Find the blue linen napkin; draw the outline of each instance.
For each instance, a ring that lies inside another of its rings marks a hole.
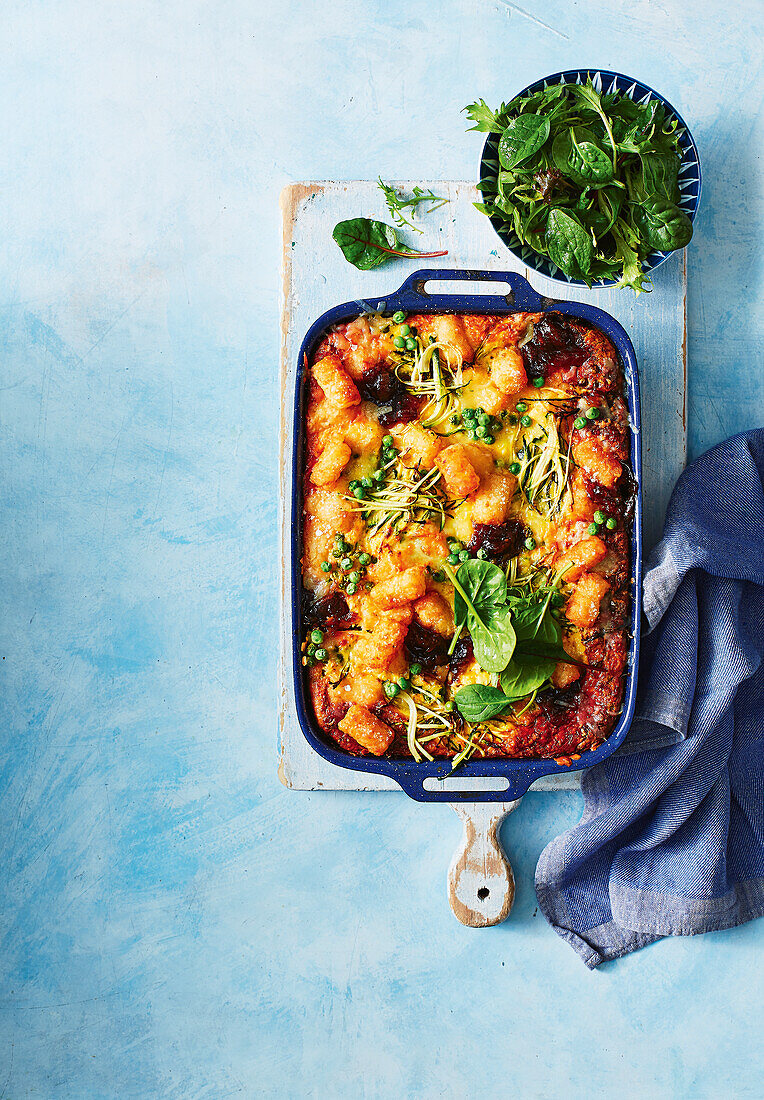
[[[537,863],[536,888],[540,908],[554,928],[592,968],[668,935],[689,935],[731,927],[764,914],[764,428],[734,437],[706,453],[683,472],[671,497],[662,540],[647,562],[644,586],[644,610],[648,625],[641,661],[637,713],[624,749],[583,774],[584,813],[581,822],[547,846]]]

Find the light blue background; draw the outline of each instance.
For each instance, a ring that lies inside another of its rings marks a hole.
[[[504,830],[519,881],[516,908],[505,926],[477,933],[457,925],[444,898],[445,871],[461,827],[447,807],[415,804],[403,796],[287,792],[276,780],[275,684],[277,596],[276,487],[280,188],[291,179],[356,177],[471,178],[481,139],[465,132],[461,107],[479,95],[494,104],[544,72],[588,64],[620,69],[658,87],[687,117],[704,158],[704,201],[689,255],[690,434],[692,455],[763,418],[756,120],[761,110],[761,5],[632,0],[489,2],[231,0],[139,1],[5,2],[0,40],[2,285],[0,406],[2,754],[0,758],[0,1097],[592,1097],[762,1097],[762,926],[659,944],[593,975],[537,914],[531,879],[540,848],[581,814],[578,795],[530,795]]]

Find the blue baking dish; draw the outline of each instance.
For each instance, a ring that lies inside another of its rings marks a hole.
[[[302,732],[315,752],[337,767],[389,776],[411,797],[420,801],[510,801],[518,798],[541,776],[589,767],[610,755],[622,744],[632,720],[635,702],[640,630],[642,545],[641,530],[642,497],[641,492],[640,412],[637,363],[632,343],[622,326],[608,313],[591,305],[540,296],[523,277],[513,272],[433,269],[413,272],[396,292],[368,301],[343,302],[324,313],[308,330],[300,347],[294,406],[292,526],[291,544],[292,564],[291,620],[293,643],[292,662],[297,713]],[[631,432],[631,464],[636,484],[631,544],[631,587],[630,640],[623,708],[612,734],[598,750],[585,753],[571,766],[561,766],[551,759],[478,759],[461,766],[457,773],[462,781],[477,777],[504,777],[509,785],[503,790],[479,790],[425,789],[424,782],[431,777],[442,780],[450,774],[451,760],[418,763],[412,760],[353,756],[332,745],[312,717],[300,649],[302,633],[301,612],[302,482],[306,393],[304,365],[328,327],[348,321],[370,310],[417,312],[479,312],[495,314],[552,310],[586,320],[604,332],[612,341],[623,362]],[[433,280],[509,284],[509,293],[429,294],[425,286]]]

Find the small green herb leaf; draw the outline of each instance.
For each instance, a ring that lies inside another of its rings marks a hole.
[[[503,713],[511,706],[512,702],[499,688],[483,685],[470,685],[459,690],[455,696],[455,704],[464,719],[471,724],[486,721]]]
[[[333,233],[333,238],[342,250],[345,257],[351,264],[361,270],[371,270],[385,263],[392,257],[421,257],[430,258],[446,255],[447,251],[423,252],[409,249],[401,243],[394,228],[382,222],[365,218],[355,218],[337,223]]]
[[[577,218],[571,213],[558,208],[550,212],[546,233],[546,242],[550,258],[563,272],[574,277],[586,277],[590,270],[592,255],[592,240]]]
[[[499,159],[504,169],[512,169],[537,152],[544,144],[550,134],[550,122],[548,118],[533,114],[524,114],[512,120],[503,132],[499,145]]]

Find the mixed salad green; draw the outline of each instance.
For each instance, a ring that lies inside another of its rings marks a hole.
[[[680,131],[659,101],[637,102],[620,93],[600,94],[589,81],[579,85],[554,85],[503,104],[494,113],[482,99],[465,108],[474,130],[499,134],[497,171],[479,182],[484,201],[475,204],[480,211],[499,220],[524,244],[550,259],[561,271],[590,285],[598,279],[614,279],[638,292],[650,287],[642,265],[650,252],[682,249],[692,237],[692,223],[679,205]]]

